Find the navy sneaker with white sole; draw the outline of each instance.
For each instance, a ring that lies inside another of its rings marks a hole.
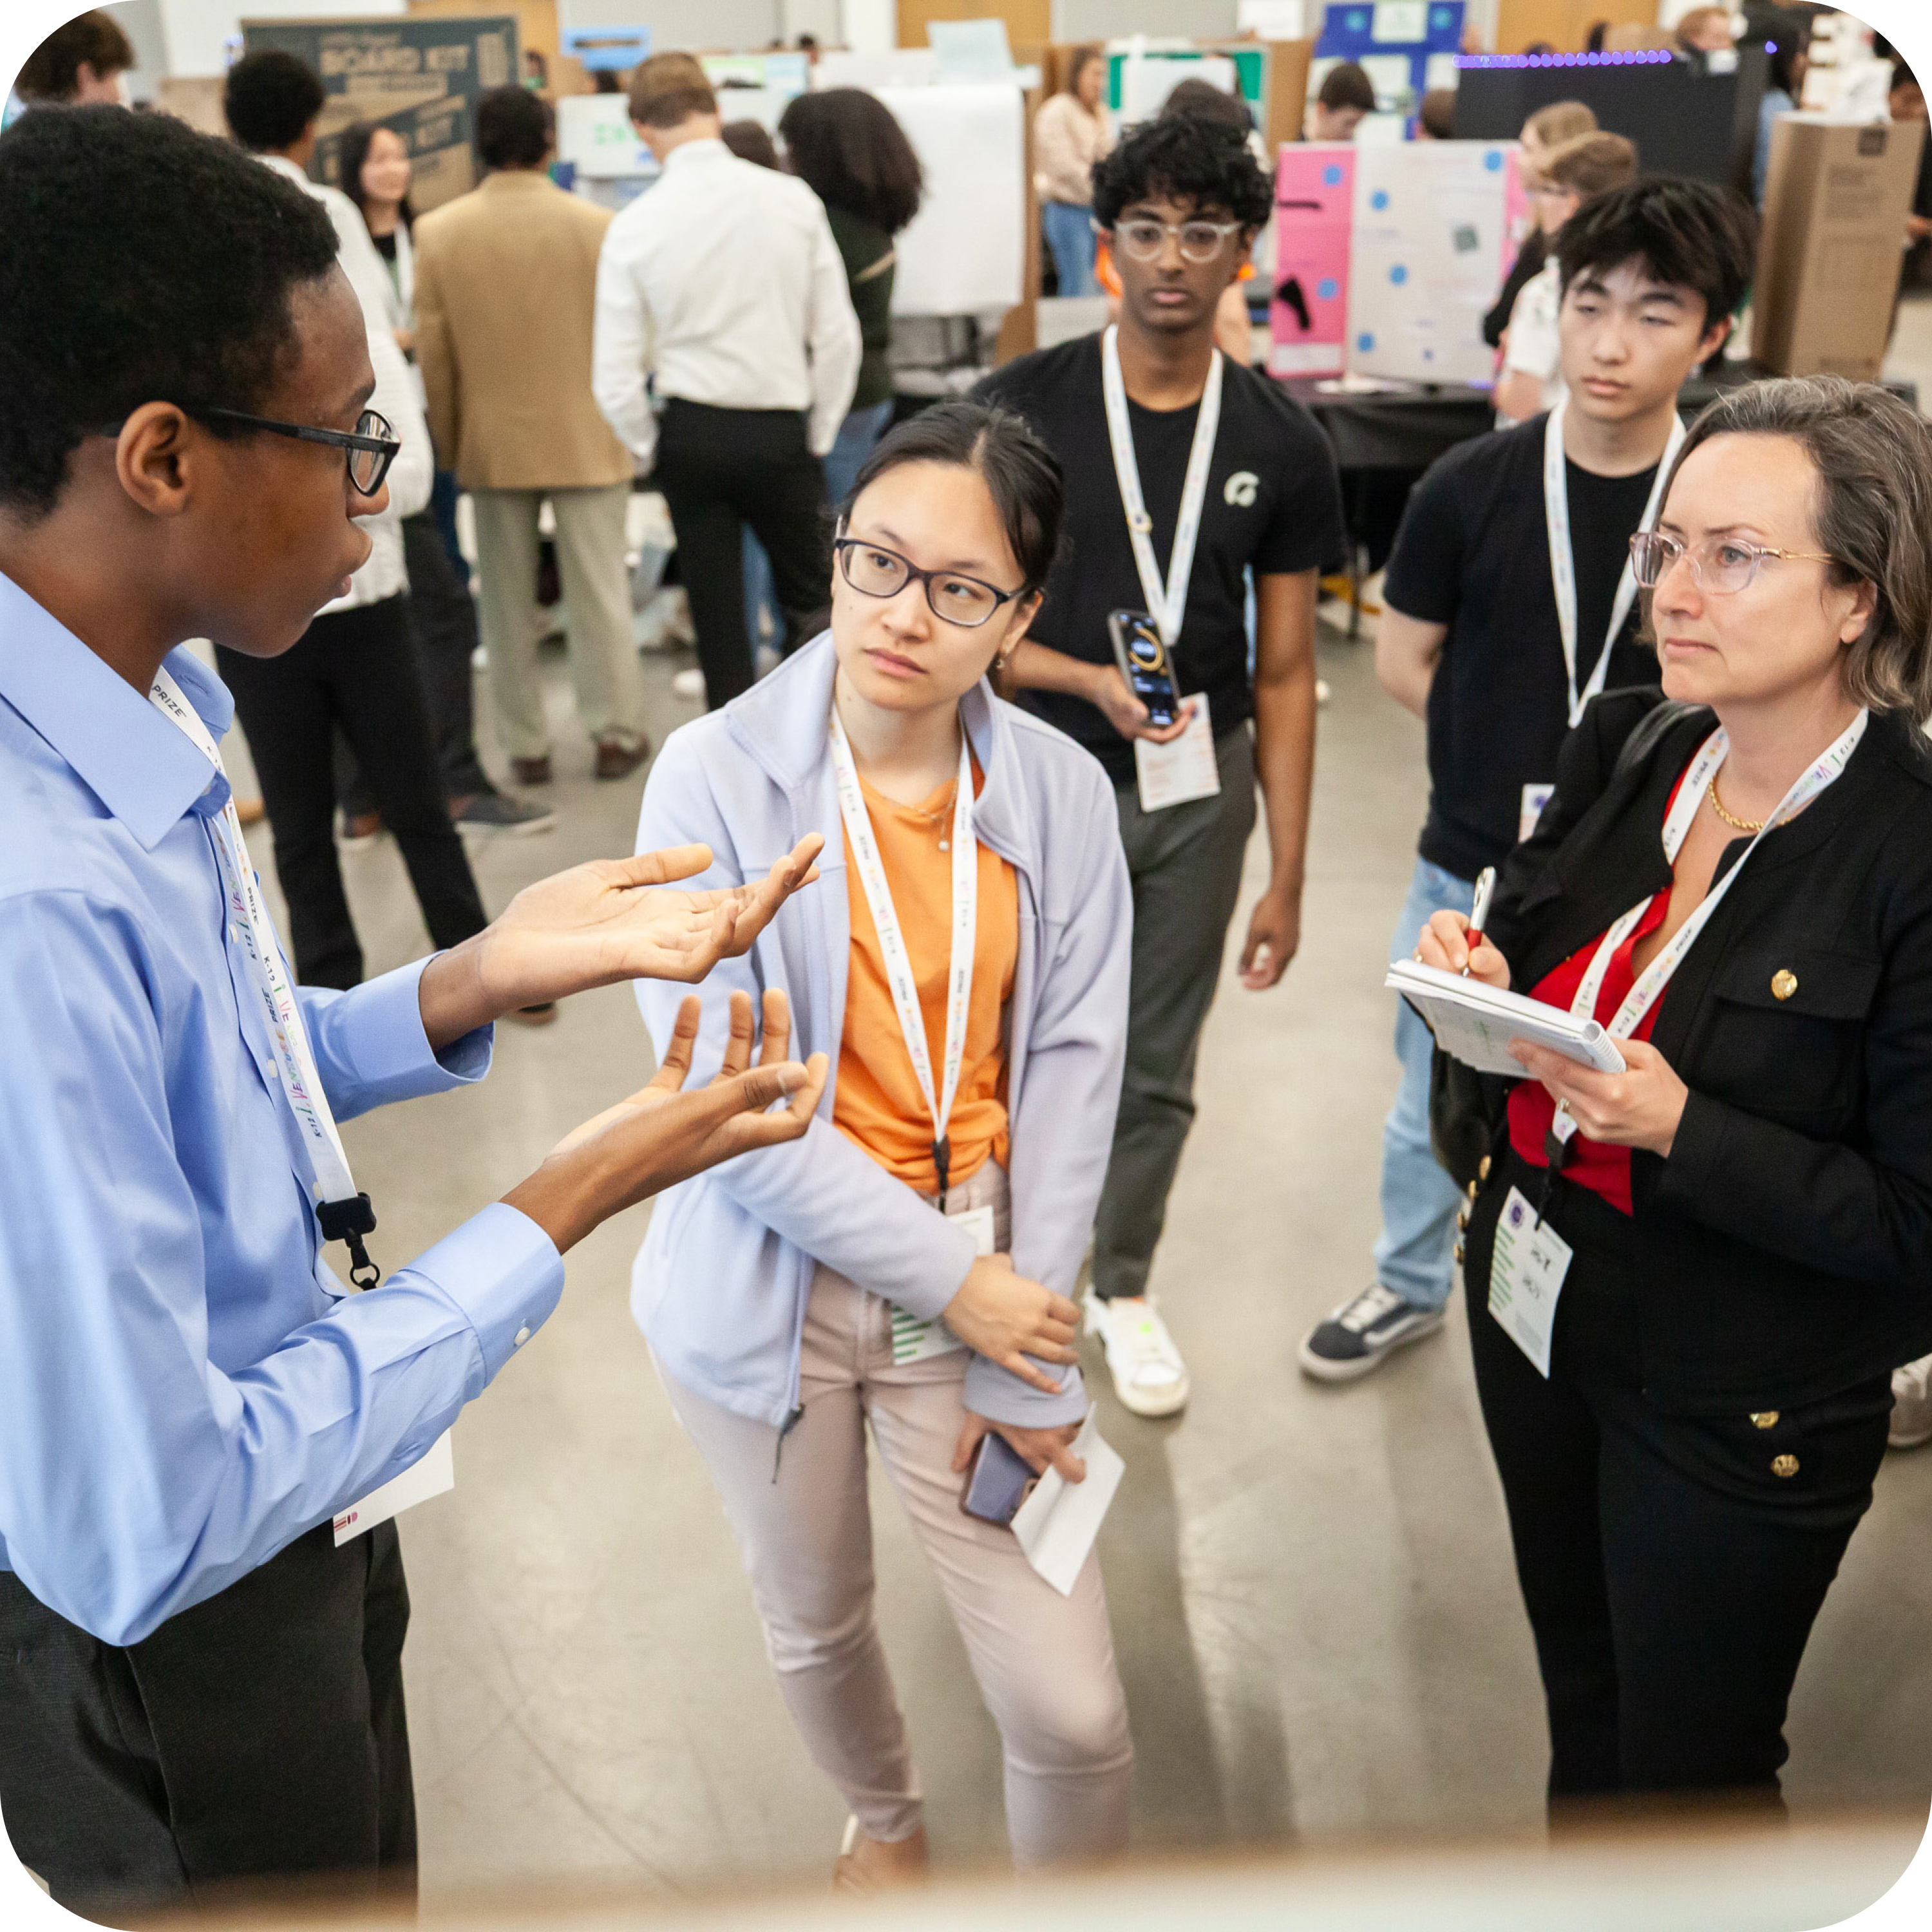
[[[1317,1379],[1337,1382],[1356,1378],[1374,1371],[1397,1348],[1434,1333],[1443,1325],[1444,1311],[1416,1306],[1380,1283],[1374,1283],[1340,1306],[1311,1330],[1298,1347],[1298,1362],[1304,1372]]]

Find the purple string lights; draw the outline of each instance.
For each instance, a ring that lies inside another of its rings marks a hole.
[[[1558,53],[1544,56],[1485,54],[1457,56],[1456,64],[1459,69],[1495,70],[1498,69],[1624,67],[1666,64],[1677,58],[1669,49],[1648,49],[1600,53]]]

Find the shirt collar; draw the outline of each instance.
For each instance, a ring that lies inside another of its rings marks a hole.
[[[81,640],[4,574],[0,574],[0,695],[53,748],[145,849],[152,850],[190,808],[218,812],[230,795],[226,782],[214,773],[204,754],[143,694],[137,692]],[[232,720],[233,702],[224,685],[183,646],[170,652],[164,664],[218,743]]]
[[[254,157],[265,166],[298,184],[306,190],[314,186],[307,172],[284,154],[261,153]]]
[[[705,137],[685,142],[671,151],[662,165],[666,172],[699,162],[731,158],[730,152],[719,137]]]

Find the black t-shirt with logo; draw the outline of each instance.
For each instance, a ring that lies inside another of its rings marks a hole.
[[[1174,668],[1184,692],[1205,692],[1217,736],[1245,722],[1252,709],[1245,614],[1246,570],[1259,576],[1340,568],[1346,555],[1340,488],[1330,447],[1310,416],[1264,376],[1231,364],[1224,365],[1220,416]],[[981,381],[974,396],[1020,412],[1060,461],[1066,487],[1063,546],[1030,634],[1036,641],[1090,663],[1114,662],[1106,620],[1113,610],[1146,608],[1112,460],[1102,392],[1100,338],[1097,334],[1018,359]],[[1155,558],[1165,580],[1198,407],[1149,411],[1129,400],[1132,433]],[[1135,780],[1133,748],[1094,706],[1059,693],[1028,691],[1028,705],[1091,749],[1118,784]]]
[[[1412,491],[1384,577],[1384,604],[1408,616],[1449,627],[1426,708],[1431,802],[1419,848],[1422,858],[1466,880],[1502,860],[1517,840],[1523,788],[1551,782],[1568,724],[1568,688],[1549,550],[1543,479],[1546,416],[1461,444],[1440,458]],[[1565,464],[1578,606],[1576,683],[1586,688],[1603,648],[1616,588],[1655,477],[1655,466],[1628,477],[1604,477]],[[1658,673],[1654,651],[1638,640],[1639,599],[1614,640],[1605,688],[1654,683]]]

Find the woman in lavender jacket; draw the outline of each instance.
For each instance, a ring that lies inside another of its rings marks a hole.
[[[1123,1064],[1132,904],[1111,788],[1099,766],[1067,738],[994,697],[986,676],[1025,634],[1058,543],[1061,488],[1056,463],[1015,416],[962,402],[938,406],[887,436],[863,466],[841,520],[830,628],[752,691],[671,736],[650,777],[638,836],[646,847],[704,842],[715,859],[698,886],[760,878],[808,832],[826,837],[823,881],[778,915],[751,952],[720,971],[734,997],[708,1002],[699,1065],[760,1019],[767,1052],[825,1052],[835,1070],[808,1134],[794,1146],[746,1156],[662,1196],[634,1272],[632,1310],[726,1504],[794,1722],[851,1810],[838,1876],[865,1888],[917,1874],[926,1862],[920,1790],[873,1616],[866,1424],[946,1598],[1004,1742],[1009,1834],[1020,1866],[1106,1856],[1126,1844],[1132,1754],[1095,1557],[1064,1598],[1030,1568],[1012,1531],[964,1513],[961,1485],[982,1436],[996,1431],[1034,1468],[1084,1473],[1070,1446],[1088,1406],[1075,1361],[1072,1292],[1109,1148]],[[940,1134],[890,988],[882,923],[901,928],[941,1112],[958,853],[976,854],[972,970],[955,1102]],[[668,1040],[676,1003],[644,990],[640,1004],[655,1042]],[[892,909],[880,922],[854,860],[854,836]]]

